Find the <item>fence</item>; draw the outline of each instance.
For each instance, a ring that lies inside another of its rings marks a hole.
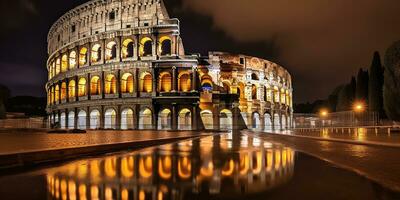
[[[44,117],[40,117],[36,118],[32,118],[16,119],[8,119],[0,120],[0,128],[7,129],[28,129],[46,128],[47,126],[47,122]]]
[[[374,112],[367,112],[357,113],[353,111],[347,111],[343,112],[329,113],[325,115],[312,114],[308,114],[294,113],[294,128],[315,128],[336,127],[345,127],[368,126],[376,126],[381,125],[380,122],[378,113]]]

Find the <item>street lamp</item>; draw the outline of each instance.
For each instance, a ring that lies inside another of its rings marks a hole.
[[[320,116],[324,118],[328,116],[328,111],[326,109],[322,109],[321,111],[320,109]]]
[[[359,113],[364,112],[365,108],[365,106],[363,102],[357,102],[354,104],[354,108],[353,108],[355,112]]]

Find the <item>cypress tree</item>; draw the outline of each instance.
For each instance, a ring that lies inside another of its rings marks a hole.
[[[350,109],[351,107],[352,98],[352,94],[354,94],[352,91],[352,85],[350,84],[348,84],[343,86],[338,94],[338,97],[336,111],[346,111]]]
[[[386,114],[390,119],[395,120],[400,120],[400,62],[400,41],[396,41],[392,46],[390,46],[386,52],[385,59],[384,82],[383,97],[384,107]]]
[[[384,75],[384,71],[381,62],[380,54],[376,51],[373,56],[373,59],[371,64],[369,76],[368,93],[369,96],[368,107],[370,111],[378,112],[382,118],[383,116],[384,118],[383,101],[383,89]]]
[[[368,75],[368,71],[363,71],[363,69],[360,69],[357,76],[356,94],[356,100],[361,101],[367,102],[368,98],[368,79],[369,79]]]

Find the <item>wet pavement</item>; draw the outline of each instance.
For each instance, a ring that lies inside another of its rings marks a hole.
[[[313,130],[302,131],[298,130],[290,131],[274,131],[276,132],[271,131],[271,133],[299,136],[310,137],[315,137],[323,139],[329,139],[348,140],[363,143],[363,142],[368,143],[386,144],[393,145],[397,145],[400,147],[400,132],[393,132],[389,134],[387,133],[387,129],[378,129],[377,132],[373,129],[359,128],[342,128],[334,129],[328,128],[330,129],[323,129],[312,131]]]
[[[274,136],[263,134],[243,133],[245,134],[224,134],[193,139],[137,151],[116,153],[94,158],[85,159],[61,165],[14,175],[0,177],[0,198],[5,200],[12,199],[112,199],[158,200],[179,199],[399,199],[400,195],[358,174],[341,168],[330,163],[301,152],[305,150],[311,151],[315,148],[320,148],[330,156],[335,152],[344,150],[332,144],[311,144],[307,150],[304,146],[305,141],[295,142],[281,136]],[[364,151],[355,149],[347,152],[361,158],[367,156]],[[392,175],[398,177],[398,170]],[[380,168],[386,170],[389,168]]]
[[[42,134],[38,133],[22,134],[0,134],[0,155],[3,155],[19,153],[40,151],[82,147],[100,145],[131,142],[158,139],[162,139],[183,137],[194,136],[207,135],[207,133],[189,132],[191,131],[182,132],[152,131],[90,131],[86,134],[48,134],[44,133]]]

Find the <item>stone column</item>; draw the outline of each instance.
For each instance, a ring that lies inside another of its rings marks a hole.
[[[91,64],[91,48],[92,50],[91,42],[89,42],[88,45],[88,50],[86,58],[86,65],[91,66],[92,62]],[[84,66],[79,66],[82,67]]]
[[[86,89],[88,100],[92,99],[91,98],[91,86],[90,88],[91,80],[91,76],[89,72],[87,75],[87,80]]]
[[[100,63],[104,64],[106,63],[106,59],[105,58],[106,54],[105,41],[106,43],[105,39],[102,39],[101,42],[101,53],[100,57],[101,55]]]
[[[219,105],[217,104],[213,106],[213,129],[218,130],[220,129],[220,120]]]
[[[79,112],[78,108],[75,108],[74,111],[74,128],[72,129],[77,129],[78,127],[78,113],[79,115],[78,110]]]
[[[134,122],[134,129],[137,130],[139,129],[139,125],[140,111],[140,106],[138,103],[136,106],[135,104],[135,108],[134,112],[135,112],[134,116],[135,114],[134,119],[135,117]]]
[[[172,130],[177,130],[178,126],[178,118],[177,107],[176,103],[173,103],[172,106],[172,110],[171,119],[172,123],[171,126]]]
[[[140,54],[140,39],[139,34],[136,34],[135,37],[136,46],[135,50],[136,48],[136,54],[134,51],[135,55],[134,53],[134,58],[135,60],[139,60],[141,59]]]
[[[172,68],[172,92],[177,92],[177,87],[178,89],[177,84],[178,81],[177,80],[178,77],[177,76],[177,69],[174,65]]]
[[[105,73],[106,72],[102,71],[101,75],[100,79],[101,77],[101,91],[102,99],[106,98],[105,97]]]
[[[75,76],[75,101],[79,101],[79,94],[78,91],[79,93],[78,87],[79,89],[79,81],[78,76]]]
[[[139,69],[136,68],[133,75],[134,77],[134,92],[137,98],[138,97],[140,96],[139,91],[140,89],[139,82],[140,84],[139,79]]]
[[[118,70],[117,73],[117,78],[116,76],[117,80],[116,83],[118,98],[122,98],[121,82],[121,70]]]
[[[100,113],[100,128],[103,129],[105,128],[105,114],[104,111],[105,113],[104,106],[101,106]]]
[[[197,90],[197,67],[193,67],[192,72],[192,92],[196,92]]]
[[[66,94],[65,99],[68,104],[69,100],[69,78],[67,78],[65,79],[66,87]]]
[[[152,78],[153,76],[152,83],[152,96],[155,96],[153,97],[157,96],[157,82],[158,78],[157,73],[157,68],[156,70],[154,66],[153,65],[152,72]]]
[[[90,129],[90,107],[87,107],[86,120],[86,129]]]
[[[68,129],[69,129],[69,125],[68,127],[69,121],[69,113],[68,109],[66,109],[64,110],[65,114],[65,128]],[[60,126],[61,124],[61,118],[60,120]]]
[[[122,129],[121,128],[121,105],[118,105],[116,112],[116,127],[114,127],[118,130]],[[129,120],[128,118],[127,120]]]
[[[198,105],[199,107],[198,103],[194,103],[192,109],[192,130],[197,130],[199,129],[198,124]]]

